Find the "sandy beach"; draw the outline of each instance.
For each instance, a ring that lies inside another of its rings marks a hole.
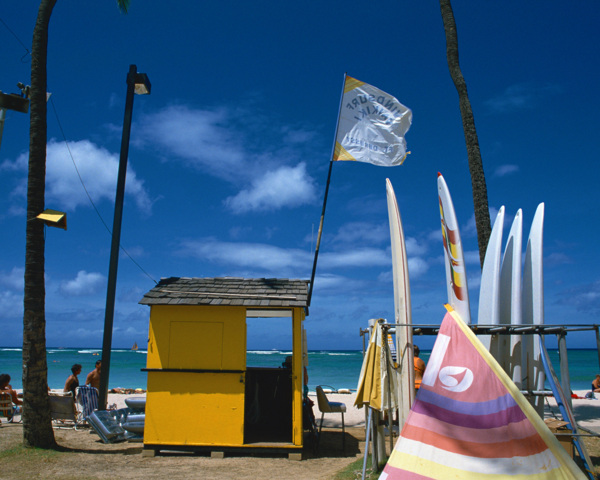
[[[596,394],[596,399],[586,399],[584,395],[588,392],[581,390],[573,392],[580,398],[572,399],[574,415],[579,426],[593,431],[600,434],[600,394]],[[358,408],[354,406],[356,396],[356,392],[348,394],[328,393],[327,396],[330,401],[345,403],[347,410],[344,418],[346,426],[353,427],[364,427],[365,423],[365,408]],[[145,393],[141,394],[112,394],[108,393],[108,405],[114,405],[118,408],[126,408],[125,399],[131,397],[145,397]],[[560,417],[560,413],[554,397],[547,397],[545,412],[545,418]],[[337,414],[327,414],[324,418],[323,426],[337,427],[341,427],[341,416]],[[313,410],[317,419],[320,420],[320,415],[317,404],[316,394],[310,391],[309,396],[315,403]]]
[[[365,408],[359,409],[353,405],[356,398],[356,393],[345,394],[333,393],[327,395],[329,400],[335,402],[340,402],[346,405],[347,411],[344,416],[345,424],[351,427],[365,426]],[[127,406],[125,402],[126,398],[141,397],[145,398],[145,393],[139,394],[120,394],[108,393],[108,405],[116,405],[116,408],[124,408]],[[341,415],[337,414],[327,414],[324,418],[323,426],[341,427]],[[309,396],[315,404],[313,408],[316,417],[320,420],[320,415],[317,404],[316,394],[309,392]]]
[[[600,394],[595,394],[595,399],[586,399],[585,396],[589,391],[581,390],[573,391],[579,398],[572,398],[573,410],[575,419],[579,427],[600,434]],[[545,411],[545,418],[561,418],[561,416],[556,401],[553,397],[547,397],[547,401]]]
[[[314,454],[311,448],[304,449],[302,461],[289,460],[286,455],[230,454],[221,459],[211,458],[209,454],[196,454],[176,452],[162,452],[154,458],[142,456],[142,444],[126,442],[105,445],[96,434],[88,428],[63,428],[54,430],[56,440],[62,451],[58,453],[52,452],[47,455],[32,457],[27,451],[17,456],[11,454],[7,457],[2,456],[5,450],[18,451],[22,442],[22,424],[3,424],[0,428],[0,462],[4,465],[0,473],[1,479],[44,478],[76,479],[114,479],[118,478],[137,479],[216,479],[292,478],[300,480],[333,479],[340,470],[364,456],[364,411],[352,407],[355,395],[331,394],[328,398],[333,401],[341,401],[347,404],[345,450],[342,449],[342,429],[328,427],[340,425],[341,415],[326,415],[318,455]],[[107,395],[109,405],[115,404],[117,408],[125,407],[125,398],[145,396],[145,394],[111,394]],[[320,417],[316,404],[313,409],[315,416]],[[306,436],[305,444],[309,444]]]
[[[588,391],[578,390],[573,393],[579,398],[572,398],[574,416],[579,426],[592,431],[600,435],[600,394],[596,394],[596,398],[592,399],[584,398]],[[354,404],[356,397],[356,392],[351,393],[326,393],[329,401],[345,403],[347,410],[344,417],[346,427],[365,427],[365,408],[357,408]],[[107,401],[110,409],[127,407],[125,400],[129,398],[146,398],[145,392],[124,394],[120,393],[108,393]],[[553,396],[547,396],[545,404],[545,418],[557,418],[561,417],[556,401]],[[324,416],[323,427],[341,428],[341,416],[337,414],[328,414]],[[314,402],[313,410],[316,418],[320,422],[320,415],[315,392],[309,392],[309,396]]]
[[[212,458],[207,454],[194,455],[188,453],[164,452],[152,458],[142,456],[142,443],[128,443],[104,444],[95,433],[88,428],[74,429],[55,429],[55,437],[62,451],[39,460],[27,454],[21,455],[6,463],[0,478],[12,479],[23,478],[84,478],[97,479],[112,478],[145,479],[163,478],[167,476],[171,479],[197,478],[208,479],[253,479],[265,476],[312,480],[317,479],[333,479],[338,472],[353,462],[362,459],[365,448],[365,410],[354,407],[355,393],[347,394],[327,394],[330,401],[343,402],[348,410],[345,415],[346,433],[346,447],[344,452],[341,447],[341,416],[337,414],[325,414],[324,429],[318,456],[308,448],[304,450],[302,462],[292,461],[282,455],[228,455],[220,459]],[[600,434],[600,395],[597,399],[573,398],[574,415],[581,427]],[[3,424],[0,430],[0,455],[4,450],[17,448],[22,442],[22,424]],[[593,465],[600,465],[600,438],[584,437]],[[144,397],[145,393],[129,394],[119,394],[109,393],[108,403],[122,409],[125,405],[125,399],[132,397]],[[548,397],[545,412],[546,418],[561,417],[553,397]],[[321,417],[316,401],[316,397],[312,397],[315,402],[313,410],[318,423]],[[587,391],[576,391],[577,396],[584,397]],[[385,444],[389,451],[389,441]]]

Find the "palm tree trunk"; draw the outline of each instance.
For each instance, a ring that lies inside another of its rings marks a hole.
[[[471,176],[475,218],[477,231],[480,260],[482,268],[484,260],[491,229],[486,183],[472,109],[468,96],[466,83],[461,71],[459,64],[457,30],[450,0],[440,0],[441,13],[446,37],[447,49],[447,58],[450,74],[459,95],[459,103],[467,149],[469,169]]]
[[[46,69],[47,57],[48,27],[52,12],[57,0],[41,0],[33,36],[32,47],[30,114],[30,142],[27,196],[27,213],[23,336],[23,388],[24,392],[23,425],[24,446],[51,448],[56,445],[52,427],[48,395],[45,326],[45,260],[44,255],[45,243],[43,222],[35,218],[44,210],[45,198],[46,151],[47,136],[46,109],[47,73]]]

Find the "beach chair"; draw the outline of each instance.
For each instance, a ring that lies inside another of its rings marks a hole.
[[[49,393],[49,397],[52,421],[54,422],[53,428],[72,428],[76,429],[79,425],[78,414],[77,408],[75,403],[75,399],[71,393],[67,392],[68,393]]]
[[[321,436],[321,432],[323,424],[324,415],[327,413],[341,413],[342,423],[342,444],[344,452],[345,450],[345,433],[344,412],[346,412],[346,404],[339,402],[330,402],[324,392],[322,386],[317,386],[316,388],[317,400],[318,406],[321,413],[321,419],[319,428],[318,441],[320,441]]]
[[[7,421],[12,421],[13,405],[11,397],[9,393],[0,392],[0,417],[4,417],[10,420]]]
[[[21,421],[21,415],[20,417],[22,407],[16,406],[13,404],[12,399],[10,393],[6,392],[0,392],[0,417],[5,417],[8,423],[19,422]]]
[[[77,389],[77,400],[81,407],[81,412],[79,416],[79,422],[87,421],[87,419],[94,411],[98,410],[98,390],[94,387],[87,385],[83,386],[79,386]]]

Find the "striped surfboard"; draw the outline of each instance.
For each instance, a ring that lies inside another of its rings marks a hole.
[[[454,207],[450,193],[446,183],[442,175],[439,172],[437,181],[442,233],[445,257],[445,263],[447,284],[448,302],[460,315],[466,323],[471,323],[470,309],[467,280],[465,263],[461,239]]]

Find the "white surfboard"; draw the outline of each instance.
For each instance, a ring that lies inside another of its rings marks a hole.
[[[540,325],[544,323],[543,261],[543,237],[544,203],[540,203],[536,210],[528,239],[523,271],[522,306],[522,315],[523,323]],[[531,335],[523,336],[523,350],[525,354],[524,363],[527,374],[523,383],[523,388],[531,390],[544,390],[545,374],[538,339]],[[543,397],[535,397],[535,409],[542,415],[544,406]]]
[[[465,263],[458,225],[452,200],[446,183],[442,175],[438,172],[438,191],[445,258],[446,275],[447,281],[448,302],[459,315],[465,323],[470,324],[471,320],[467,281]]]
[[[399,414],[399,427],[402,429],[414,400],[415,394],[414,379],[413,340],[409,278],[408,263],[401,218],[395,194],[390,180],[386,178],[386,188],[391,241],[393,273],[395,323],[403,326],[396,326],[396,345],[400,376],[398,384]]]
[[[478,324],[483,325],[495,325],[499,324],[500,314],[500,270],[502,250],[502,242],[505,208],[503,205],[499,210],[490,235],[483,266],[480,287],[478,314]],[[483,335],[478,337],[494,357],[498,359],[496,354],[498,343],[498,336]]]
[[[518,209],[511,227],[504,252],[500,276],[500,324],[522,324],[521,294],[522,254],[522,210]],[[499,351],[501,360],[500,364],[518,387],[522,388],[522,344],[520,335],[501,335],[500,340]]]

